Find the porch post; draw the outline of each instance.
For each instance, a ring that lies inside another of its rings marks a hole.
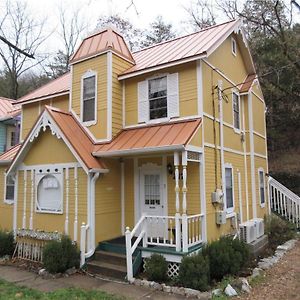
[[[174,153],[174,157],[175,177],[175,194],[176,196],[175,201],[176,207],[175,222],[176,242],[176,251],[180,251],[181,249],[181,234],[180,217],[179,208],[180,210],[179,195],[179,154],[180,153],[176,152]]]
[[[183,151],[182,153],[182,157],[183,177],[182,175],[183,182],[182,191],[183,195],[182,204],[182,208],[183,212],[182,217],[182,242],[183,252],[188,252],[188,231],[187,212],[187,202],[186,198],[187,188],[186,184],[187,180],[187,151]]]

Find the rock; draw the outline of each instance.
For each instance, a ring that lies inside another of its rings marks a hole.
[[[213,290],[212,291],[212,295],[217,297],[220,296],[221,296],[222,292],[222,290],[220,289],[215,289]]]
[[[241,291],[245,293],[250,293],[251,291],[251,286],[249,284],[248,280],[245,278],[241,278],[241,279],[242,284]]]
[[[135,279],[133,282],[134,285],[141,286],[141,280],[139,279]]]
[[[165,292],[170,293],[171,291],[171,287],[164,284],[162,284],[162,290]]]
[[[231,297],[236,296],[238,295],[235,289],[229,284],[228,284],[224,291],[227,296]]]
[[[272,267],[273,264],[271,260],[269,258],[268,260],[264,259],[265,260],[261,260],[258,264],[258,267],[264,270],[266,270]]]
[[[150,282],[147,280],[142,280],[141,283],[142,286],[149,287],[150,286]]]
[[[202,292],[198,294],[197,298],[200,300],[208,300],[212,299],[212,293],[208,292]]]
[[[47,272],[45,268],[43,268],[39,270],[38,274],[41,276],[42,276]]]
[[[71,275],[75,274],[77,271],[75,267],[74,267],[67,269],[65,272],[66,274]]]
[[[163,290],[162,289],[162,285],[158,283],[155,282],[153,286],[153,289],[159,291]]]
[[[55,275],[54,273],[54,278],[56,279],[59,278],[60,278],[64,275],[61,273],[56,273]]]
[[[290,250],[294,247],[297,241],[298,240],[290,240],[288,241],[282,245],[279,245],[277,248],[277,250],[289,251]]]
[[[184,295],[185,295],[185,288],[181,287],[173,286],[171,287],[171,291],[173,294]]]
[[[198,297],[199,294],[201,294],[201,292],[197,290],[189,288],[185,288],[184,291],[185,289],[185,295],[187,298],[192,297]]]

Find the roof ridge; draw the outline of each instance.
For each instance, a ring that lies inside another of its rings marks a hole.
[[[1,96],[0,97],[0,101],[3,100],[11,102],[16,102],[17,100],[5,97]]]
[[[177,37],[172,39],[155,44],[144,48],[136,51],[132,52],[132,54],[136,54],[138,53],[164,44],[178,40],[189,36],[198,34],[198,33],[206,31],[217,27],[222,26],[229,23],[239,21],[240,19],[238,18],[236,19],[230,20],[222,23],[213,25],[202,29],[188,34]]]
[[[54,82],[58,80],[60,80],[64,77],[70,74],[70,71],[68,71],[68,72],[52,80],[51,80],[45,84],[30,92],[20,98],[19,97],[16,101],[15,99],[16,103],[21,102],[23,98],[28,97],[29,94],[30,96],[30,94],[39,90]]]
[[[60,109],[58,108],[47,105],[45,105],[45,108],[48,110],[54,111],[60,113],[66,114],[67,115],[71,115],[71,113]]]

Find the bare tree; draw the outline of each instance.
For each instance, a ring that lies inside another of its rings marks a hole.
[[[58,30],[59,36],[63,43],[64,47],[63,49],[59,50],[53,60],[47,66],[51,71],[47,71],[48,75],[53,78],[56,78],[69,71],[69,61],[71,56],[74,52],[83,32],[87,27],[85,20],[80,14],[80,9],[78,8],[74,10],[66,9],[61,6],[59,8],[59,21]]]
[[[0,48],[0,56],[5,66],[6,71],[9,76],[10,92],[9,97],[16,100],[18,96],[18,80],[23,73],[35,66],[41,63],[44,58],[36,55],[38,49],[46,38],[41,34],[44,26],[45,20],[39,22],[34,20],[28,11],[26,4],[23,2],[7,0],[4,11],[0,20],[0,35],[10,43],[3,43]],[[31,58],[24,54],[21,52],[30,53],[30,56],[36,56],[35,60],[29,59]],[[19,51],[20,48],[22,52]]]

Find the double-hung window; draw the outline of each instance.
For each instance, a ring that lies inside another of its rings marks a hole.
[[[233,175],[232,168],[230,167],[225,167],[225,184],[226,186],[225,197],[227,213],[233,212],[234,204],[234,199],[233,180]]]
[[[258,173],[259,173],[259,187],[260,199],[260,203],[262,207],[265,203],[265,187],[264,172],[261,168]]]
[[[82,122],[86,123],[88,122],[92,122],[96,120],[96,74],[88,76],[84,76],[82,80]]]
[[[233,109],[233,124],[235,129],[240,130],[240,102],[239,95],[235,92],[232,93]]]
[[[149,87],[148,85],[149,91],[148,93],[149,97],[149,116],[150,120],[164,118],[168,117],[167,97],[167,77],[165,76],[166,77],[157,78],[150,80],[149,81]]]
[[[11,176],[6,176],[6,180],[5,195],[5,202],[10,203],[14,202],[15,194],[15,182]]]

